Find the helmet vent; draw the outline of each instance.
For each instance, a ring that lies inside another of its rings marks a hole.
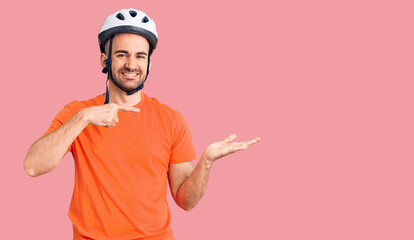
[[[118,18],[120,20],[125,20],[125,17],[120,13],[119,12],[116,16],[116,18]]]
[[[136,17],[137,13],[136,11],[130,10],[129,13],[131,16],[132,17]]]
[[[149,22],[149,20],[147,16],[145,16],[142,20],[143,23],[145,23]]]

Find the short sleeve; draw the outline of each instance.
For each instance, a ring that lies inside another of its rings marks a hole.
[[[174,138],[172,147],[170,153],[170,163],[178,163],[190,161],[196,159],[196,154],[194,148],[191,134],[190,129],[188,124],[184,118],[180,113],[176,112],[177,116],[175,117],[173,135]]]
[[[43,137],[55,131],[74,115],[73,111],[71,106],[77,103],[79,101],[74,101],[64,106],[64,108],[56,115],[47,131],[41,136]],[[72,145],[66,150],[65,154],[70,151],[72,150]]]

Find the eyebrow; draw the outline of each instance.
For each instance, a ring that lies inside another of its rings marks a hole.
[[[114,52],[114,54],[121,53],[129,54],[129,52],[125,50],[118,50]],[[137,55],[147,55],[147,53],[143,51],[139,51],[141,52],[137,52]]]
[[[124,53],[128,54],[128,51],[122,50],[118,50],[114,52],[115,54],[120,53]]]

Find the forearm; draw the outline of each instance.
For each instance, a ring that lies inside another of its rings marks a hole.
[[[176,200],[178,205],[184,209],[188,211],[195,207],[201,199],[204,194],[206,190],[209,176],[210,170],[212,166],[212,163],[208,161],[202,156],[198,163],[190,175],[180,187],[177,192]]]
[[[41,138],[32,144],[32,145],[29,149],[24,162],[24,169],[29,176],[35,177],[48,172],[55,168],[63,157],[66,151],[72,143],[88,124],[81,111],[80,111],[71,118],[55,131]]]

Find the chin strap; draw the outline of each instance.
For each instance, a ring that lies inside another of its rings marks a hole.
[[[112,53],[112,47],[114,34],[110,38],[109,48],[108,57],[105,62],[106,63],[106,67],[104,67],[102,71],[103,73],[107,73],[106,90],[105,104],[109,103],[109,98],[108,83],[109,79],[112,79],[112,82],[119,88],[127,93],[127,95],[131,95],[140,90],[144,87],[144,84],[147,79],[149,73],[150,61],[150,57],[152,54],[152,50],[153,50],[151,46],[149,48],[148,61],[147,66],[147,70],[145,78],[142,84],[141,84],[135,89],[131,91],[126,91],[121,88],[113,79],[111,67],[112,59],[111,57]]]
[[[112,49],[113,37],[114,37],[113,34],[110,38],[110,42],[109,47],[108,57],[105,62],[106,63],[106,67],[102,70],[103,73],[107,73],[106,90],[105,104],[109,103],[109,96],[108,85],[108,81],[110,78],[113,79],[112,74],[111,67],[112,57]]]

